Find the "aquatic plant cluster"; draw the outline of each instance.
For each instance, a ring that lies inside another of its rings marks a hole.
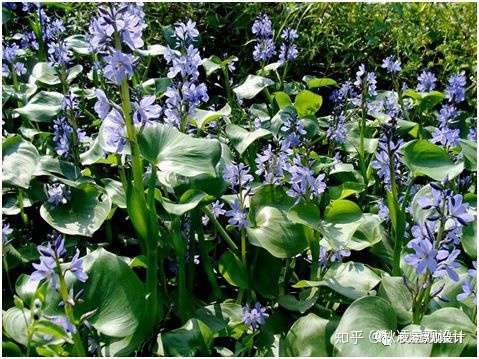
[[[3,114],[2,120],[3,248],[3,351],[13,356],[328,356],[474,356],[476,349],[477,280],[476,275],[477,141],[476,118],[465,100],[475,97],[475,74],[451,73],[447,83],[439,83],[433,69],[424,68],[412,84],[400,76],[408,56],[393,50],[380,65],[362,64],[343,81],[311,73],[298,80],[287,75],[299,59],[301,30],[293,24],[275,24],[265,12],[251,20],[250,58],[240,60],[233,54],[205,57],[206,36],[192,19],[183,19],[158,29],[157,43],[147,43],[144,33],[149,27],[146,3],[101,3],[82,32],[58,16],[51,6],[38,3],[2,3],[4,14],[24,25],[21,33],[7,22],[2,40]],[[461,340],[451,344],[403,343],[397,339],[415,331],[461,331]],[[392,343],[370,342],[372,332],[391,332]],[[241,79],[235,70],[248,62],[256,71]],[[345,334],[365,332],[354,341],[343,341]]]

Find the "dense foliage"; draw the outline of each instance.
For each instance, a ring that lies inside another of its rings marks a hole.
[[[3,351],[12,356],[200,355],[237,356],[475,356],[477,312],[476,255],[477,164],[475,38],[466,24],[475,23],[472,5],[451,5],[213,4],[65,4],[3,3],[2,109],[3,291]],[[428,343],[404,342],[406,335],[433,331],[460,333],[460,341]],[[171,8],[183,10],[157,16]]]

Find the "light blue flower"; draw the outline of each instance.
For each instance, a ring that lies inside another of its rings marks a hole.
[[[160,116],[162,111],[161,106],[155,104],[156,97],[153,95],[147,96],[142,98],[140,102],[135,102],[134,105],[135,111],[133,115],[134,122],[137,124],[142,123],[146,123],[151,120],[158,119]]]
[[[429,92],[435,89],[436,85],[437,78],[436,77],[432,72],[425,70],[424,69],[420,75],[419,74],[417,88],[416,86],[417,91],[424,93]]]
[[[389,73],[396,73],[401,71],[401,61],[394,56],[390,55],[384,59],[382,64],[381,67],[385,69]]]
[[[229,218],[228,223],[235,226],[240,230],[246,228],[249,224],[248,220],[247,219],[247,215],[245,211],[241,209],[241,205],[237,199],[235,199],[235,200],[231,206],[231,210],[227,211],[226,212],[226,216]]]
[[[242,319],[243,323],[249,326],[254,330],[258,329],[260,325],[261,326],[265,324],[266,318],[270,316],[266,312],[266,308],[261,306],[261,305],[258,301],[252,309],[248,306],[243,307],[243,314]]]
[[[109,112],[111,108],[111,106],[103,90],[99,89],[95,89],[95,95],[97,99],[97,101],[94,106],[95,111],[98,115],[101,120],[102,120],[106,117]]]
[[[117,85],[120,85],[122,81],[126,78],[130,78],[133,74],[134,70],[133,65],[133,58],[131,55],[120,52],[113,49],[111,55],[105,57],[105,61],[107,64],[103,71],[104,76],[111,81]]]
[[[127,143],[125,125],[123,118],[119,111],[113,108],[104,119],[105,137],[105,141],[107,146],[107,150],[112,153],[121,153]]]
[[[69,189],[65,184],[61,183],[55,183],[51,185],[47,185],[47,193],[48,197],[47,202],[57,206],[61,204],[67,204],[70,199],[71,193]]]

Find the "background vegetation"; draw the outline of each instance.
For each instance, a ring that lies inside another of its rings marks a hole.
[[[415,85],[418,71],[426,67],[434,71],[442,83],[452,73],[465,70],[470,78],[476,71],[477,34],[476,29],[476,3],[402,3],[386,4],[344,3],[145,3],[145,12],[150,26],[146,33],[146,43],[155,43],[154,38],[162,35],[158,28],[189,17],[197,22],[198,28],[203,37],[204,57],[214,54],[220,49],[230,55],[235,55],[242,59],[250,58],[254,44],[244,40],[252,38],[251,25],[259,12],[266,12],[270,17],[275,27],[275,36],[279,36],[281,29],[286,26],[292,26],[300,30],[299,46],[301,50],[292,72],[292,77],[306,73],[317,75],[326,75],[339,80],[349,77],[352,69],[364,62],[369,67],[380,66],[382,59],[391,54],[398,56],[404,65],[402,75],[408,84]],[[72,19],[78,27],[86,26],[95,4],[72,5],[66,12],[66,17]],[[245,73],[251,73],[252,69],[243,65],[240,70]],[[256,65],[250,61],[250,67]]]

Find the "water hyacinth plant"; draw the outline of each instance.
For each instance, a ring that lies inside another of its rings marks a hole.
[[[300,26],[317,4],[289,4],[291,11],[278,23],[275,3],[238,22],[249,57],[210,45],[207,20],[176,11],[171,22],[158,22],[155,3],[109,3],[94,4],[66,3],[3,3],[2,74],[2,185],[3,352],[10,356],[475,356],[477,313],[477,184],[476,77],[467,70],[451,71],[446,79],[439,75],[448,70],[427,65],[409,77],[410,54],[384,44],[382,61],[353,62],[342,76],[309,72],[295,76],[306,61],[308,35]],[[418,335],[428,337],[429,343],[414,342]],[[439,341],[447,335],[457,338],[452,342]]]

